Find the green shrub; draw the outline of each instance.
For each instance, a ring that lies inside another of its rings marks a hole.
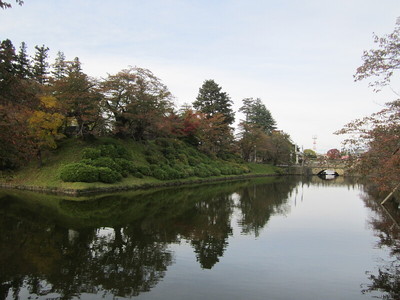
[[[143,174],[139,172],[136,172],[132,174],[133,176],[138,178],[142,178],[145,176]]]
[[[101,152],[100,149],[92,148],[84,148],[82,152],[82,158],[85,159],[96,159],[100,157],[101,156]]]
[[[200,164],[200,165],[194,168],[195,172],[195,176],[202,177],[210,177],[212,175],[211,173],[208,169],[204,164]]]
[[[122,178],[121,174],[107,167],[100,167],[96,169],[98,169],[99,179],[101,182],[108,183],[114,183],[118,181]]]
[[[112,158],[108,157],[100,157],[96,159],[91,161],[90,164],[91,165],[97,167],[106,167],[110,169],[119,173],[123,172],[122,171],[122,167],[113,160]]]
[[[212,167],[211,166],[210,171],[212,174],[212,176],[219,176],[221,175],[221,171],[217,168],[216,167]]]
[[[188,161],[188,157],[184,154],[180,153],[182,154],[178,154],[178,157],[177,157],[180,162],[186,165],[190,164],[189,163]]]
[[[147,176],[152,176],[152,171],[149,167],[145,166],[137,166],[137,168],[138,172],[139,172],[144,175]]]
[[[189,165],[194,167],[198,165],[200,162],[200,160],[192,156],[190,156],[189,158],[188,156],[188,161]]]
[[[164,170],[166,174],[166,178],[164,178],[169,180],[174,179],[178,179],[183,177],[182,174],[183,176],[182,172],[180,172],[177,170],[168,166],[164,166],[163,169]]]
[[[122,171],[125,171],[131,174],[133,174],[139,170],[137,168],[132,161],[122,158],[117,158],[113,160],[115,161],[115,163],[120,167]]]
[[[61,168],[60,173],[60,179],[66,182],[95,182],[99,180],[99,173],[98,168],[88,165],[81,163],[73,163],[65,165]]]
[[[146,161],[150,164],[156,164],[160,163],[160,159],[158,158],[156,157],[158,156],[152,155],[150,156],[146,156]]]
[[[159,167],[155,169],[154,169],[152,173],[153,173],[153,177],[155,177],[155,178],[160,180],[164,180],[169,179],[166,177],[168,177],[167,173],[162,169]]]

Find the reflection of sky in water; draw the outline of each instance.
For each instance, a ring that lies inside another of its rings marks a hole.
[[[376,239],[368,228],[366,220],[370,212],[360,199],[360,189],[341,186],[330,186],[326,187],[304,186],[291,195],[288,204],[291,208],[283,214],[274,215],[262,230],[259,236],[241,234],[241,229],[238,223],[240,212],[236,209],[232,217],[233,237],[229,237],[229,244],[219,263],[211,270],[202,270],[197,263],[190,244],[185,242],[170,247],[176,254],[176,264],[170,267],[166,277],[148,294],[139,295],[141,299],[286,299],[372,299],[372,294],[362,295],[359,286],[367,281],[365,270],[374,270],[377,257],[387,256],[381,250],[374,248]],[[239,194],[232,194],[235,205],[239,202]]]

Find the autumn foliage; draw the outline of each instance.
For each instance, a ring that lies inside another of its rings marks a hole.
[[[400,101],[399,99],[386,103],[384,109],[367,117],[353,121],[336,133],[348,135],[345,144],[349,153],[353,154],[354,161],[353,166],[355,169],[363,174],[371,177],[378,185],[381,190],[393,190],[400,182]],[[400,67],[400,22],[398,21],[393,32],[382,37],[374,36],[374,41],[379,48],[363,52],[363,65],[358,68],[355,77],[356,81],[372,78],[374,79],[369,84],[377,91],[386,86],[390,85],[391,78]]]

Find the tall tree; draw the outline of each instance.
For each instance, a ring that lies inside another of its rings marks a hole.
[[[29,57],[27,53],[27,46],[25,42],[22,42],[18,53],[16,57],[16,72],[21,78],[26,79],[30,77],[31,75],[31,68],[30,61]]]
[[[272,144],[267,142],[271,139],[267,136],[271,136],[276,124],[270,112],[262,102],[260,98],[246,98],[242,100],[243,104],[239,111],[243,113],[245,118],[241,122],[239,125],[240,131],[239,135],[240,139],[239,143],[243,158],[248,161],[254,161],[265,160],[265,154],[267,150],[267,146]]]
[[[262,102],[260,98],[246,98],[242,100],[244,105],[238,110],[245,114],[245,120],[241,121],[248,125],[262,129],[266,134],[270,134],[274,130],[276,129],[276,123],[272,116],[270,112]]]
[[[33,77],[38,83],[43,85],[43,84],[47,82],[47,76],[49,73],[49,64],[47,60],[48,58],[48,54],[49,48],[44,45],[40,46],[42,47],[36,46],[35,47],[36,51],[34,56],[33,59],[33,66],[32,73]]]
[[[47,148],[54,149],[57,147],[57,140],[64,136],[59,132],[63,121],[63,116],[59,112],[59,104],[56,98],[52,96],[42,96],[40,99],[40,105],[38,109],[34,110],[28,120],[28,125],[30,132],[32,141],[34,142],[34,147],[40,168],[42,165],[42,151]]]
[[[16,76],[16,58],[15,49],[12,43],[9,39],[1,41],[0,48],[0,92],[1,90],[0,97],[0,103],[5,102],[12,101],[13,96],[12,95],[15,90],[18,80]]]
[[[95,130],[96,126],[101,119],[101,111],[100,104],[102,97],[97,87],[97,83],[81,71],[81,64],[78,58],[76,58],[71,62],[65,62],[65,66],[66,70],[64,75],[54,81],[52,88],[54,94],[57,98],[60,104],[61,110],[65,118],[64,122],[66,130],[67,126],[75,125],[76,127],[75,133],[79,136],[84,137]]]
[[[53,69],[52,74],[56,80],[58,80],[64,78],[68,75],[68,65],[66,61],[66,58],[63,52],[59,51],[58,50],[57,56],[55,60],[55,63],[52,65]]]
[[[223,89],[213,80],[206,80],[200,88],[196,101],[193,102],[193,107],[203,113],[209,116],[210,118],[217,114],[222,114],[224,117],[224,123],[231,125],[234,121],[234,113],[231,107],[232,105],[232,101],[227,93],[220,91]]]
[[[130,136],[137,140],[140,140],[157,136],[157,128],[171,110],[172,106],[172,96],[167,87],[149,70],[136,67],[130,67],[114,75],[110,75],[102,83],[102,90],[105,97],[104,104],[105,112],[109,114],[109,118],[112,122],[111,125],[115,133],[120,136]]]

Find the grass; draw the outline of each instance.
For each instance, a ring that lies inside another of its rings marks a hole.
[[[62,142],[56,150],[48,151],[43,154],[43,163],[40,169],[35,160],[14,173],[12,179],[7,182],[16,185],[33,186],[47,188],[70,189],[76,190],[118,187],[152,186],[173,182],[191,182],[201,178],[193,176],[188,178],[176,180],[159,180],[153,177],[145,176],[141,178],[134,177],[131,175],[115,183],[111,184],[99,182],[90,183],[82,182],[63,182],[60,178],[60,168],[64,165],[81,161],[83,148],[94,147],[107,143],[116,143],[124,147],[129,153],[134,163],[139,166],[149,166],[148,157],[149,148],[154,155],[163,155],[156,151],[165,149],[153,144],[146,144],[129,140],[123,140],[108,138],[100,138],[92,141],[83,141],[79,139],[69,139]],[[198,153],[184,145],[178,149],[175,142],[176,155],[184,154],[188,157],[193,154],[201,163],[215,164],[214,163],[247,167],[250,171],[249,175],[272,175],[278,173],[279,168],[270,165],[253,163],[239,164],[236,162],[229,162],[213,159],[202,154]],[[212,176],[200,179],[208,181],[223,178],[237,177],[237,175],[222,175],[220,176]],[[0,182],[5,180],[0,179]]]

